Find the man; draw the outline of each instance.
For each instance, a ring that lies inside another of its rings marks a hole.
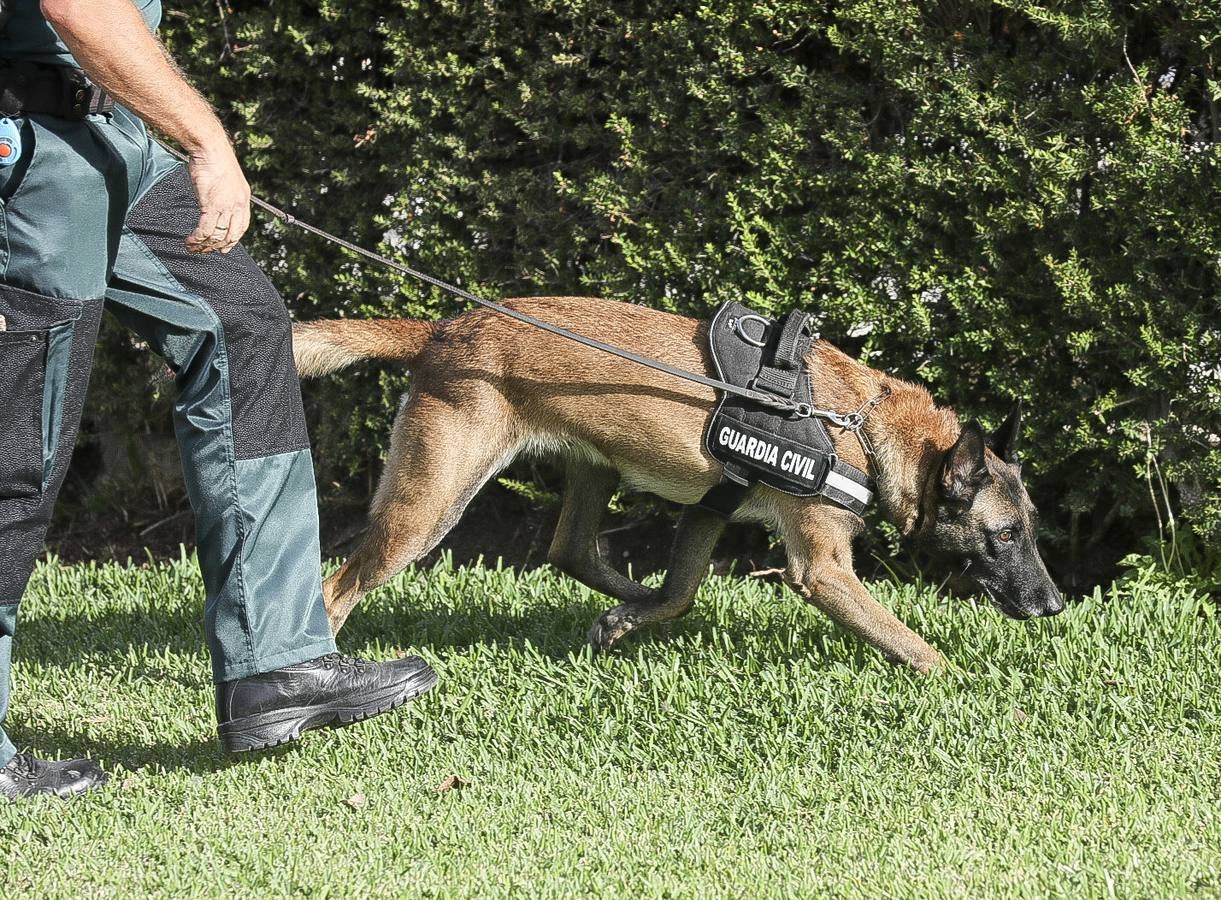
[[[3,732],[17,607],[40,549],[77,432],[100,317],[104,306],[164,357],[177,376],[175,423],[189,496],[195,511],[199,559],[207,591],[205,620],[213,662],[220,739],[228,751],[254,750],[296,739],[305,729],[360,720],[402,704],[434,685],[437,676],[417,657],[376,664],[337,655],[322,600],[315,486],[286,309],[273,287],[238,243],[250,221],[250,191],[225,131],[207,103],[187,84],[153,35],[162,11],[158,0],[0,0],[0,116],[0,205],[0,608],[0,796],[73,795],[102,784],[106,775],[89,760],[49,763],[17,750]],[[149,138],[143,120],[178,142],[190,155],[185,168]]]

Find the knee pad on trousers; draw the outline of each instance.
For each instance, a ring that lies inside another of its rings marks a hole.
[[[194,254],[186,250],[185,239],[198,225],[200,211],[185,168],[178,168],[156,183],[129,213],[126,225],[183,288],[207,302],[221,323],[229,370],[235,451],[238,459],[262,457],[310,447],[297,375],[293,359],[291,321],[282,298],[247,251],[239,245],[229,253]]]

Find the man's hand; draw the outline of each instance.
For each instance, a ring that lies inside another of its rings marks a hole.
[[[89,77],[140,117],[182,145],[191,158],[188,167],[202,211],[198,227],[185,241],[193,252],[230,251],[242,237],[250,222],[250,190],[225,131],[209,105],[187,82],[149,30],[132,0],[39,0],[42,13],[74,55],[77,62]]]
[[[211,153],[197,152],[191,154],[188,169],[201,209],[201,215],[197,228],[186,240],[187,247],[191,252],[205,253],[219,250],[227,254],[239,242],[249,226],[251,214],[251,190],[230,145],[226,142]]]

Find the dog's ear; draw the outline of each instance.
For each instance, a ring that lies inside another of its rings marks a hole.
[[[1012,409],[1005,421],[987,438],[987,446],[999,457],[1005,462],[1011,465],[1015,465],[1019,462],[1018,455],[1018,447],[1022,414],[1021,405],[1019,401]]]
[[[972,500],[979,489],[985,485],[990,477],[985,460],[986,437],[978,421],[972,420],[964,426],[957,441],[945,454],[942,467],[941,478],[942,493],[947,499],[966,505]]]

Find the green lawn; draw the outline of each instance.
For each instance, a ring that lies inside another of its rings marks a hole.
[[[8,864],[0,895],[66,896],[143,893],[212,895],[636,896],[1221,896],[1221,621],[1200,598],[1142,581],[1074,603],[1057,620],[1021,623],[913,588],[876,584],[877,595],[947,655],[948,669],[926,679],[892,667],[777,585],[746,579],[710,579],[688,619],[607,658],[591,658],[580,645],[604,599],[553,572],[447,568],[405,574],[355,613],[340,641],[344,649],[383,658],[414,649],[432,661],[443,682],[424,702],[347,730],[310,733],[298,748],[232,763],[214,744],[211,690],[200,625],[203,589],[192,565],[40,567],[32,583],[19,633],[13,737],[43,750],[93,754],[114,770],[113,786],[87,800],[0,806]],[[467,786],[439,793],[436,787],[453,774]]]

